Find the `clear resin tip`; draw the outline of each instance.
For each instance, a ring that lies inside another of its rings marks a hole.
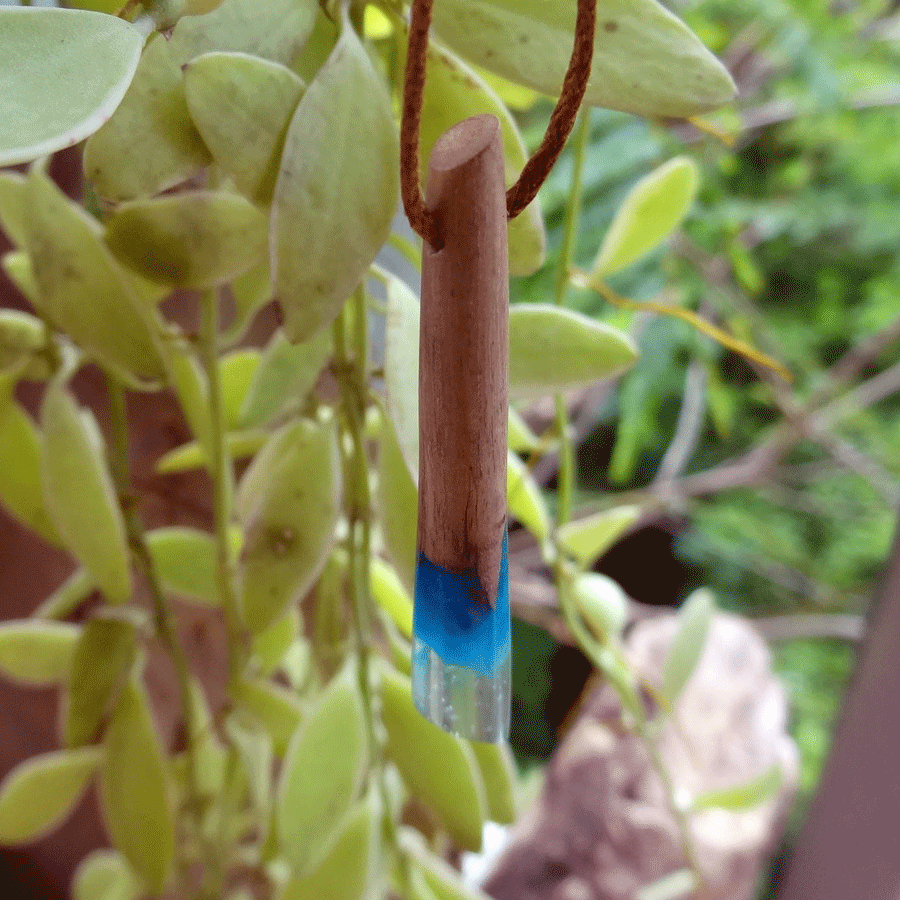
[[[511,663],[509,654],[493,671],[483,674],[467,667],[447,663],[428,645],[416,636],[414,640],[412,667],[412,690],[416,708],[428,720],[449,732],[467,739],[488,742],[505,741],[508,737],[510,722],[511,692]]]

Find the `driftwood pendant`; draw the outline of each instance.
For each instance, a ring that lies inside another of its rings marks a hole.
[[[425,203],[434,214],[442,244],[438,251],[423,242],[419,404],[420,452],[418,542],[414,621],[413,692],[417,708],[428,719],[452,733],[484,742],[506,739],[510,716],[510,621],[507,558],[506,489],[508,402],[508,274],[507,221],[501,129],[496,118],[485,114],[465,120],[441,136],[431,154]]]

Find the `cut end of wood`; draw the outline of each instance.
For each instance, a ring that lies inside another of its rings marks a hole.
[[[451,128],[438,139],[432,150],[430,158],[430,168],[436,171],[446,172],[459,168],[485,151],[498,136],[503,140],[499,121],[494,115],[482,114],[464,120]]]

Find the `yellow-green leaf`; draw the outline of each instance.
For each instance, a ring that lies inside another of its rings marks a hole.
[[[156,467],[159,474],[171,474],[204,467],[207,463],[207,456],[200,444],[194,440],[172,450],[160,457]],[[267,432],[257,429],[244,430],[225,434],[225,450],[231,459],[237,460],[255,455],[266,443],[270,436]]]
[[[359,791],[367,765],[365,716],[355,677],[354,666],[352,662],[336,676],[308,714],[292,739],[282,769],[276,801],[276,817],[280,846],[285,857],[298,875],[307,875],[320,860],[330,837]]]
[[[0,261],[4,271],[9,279],[28,301],[37,309],[40,301],[38,286],[34,276],[34,271],[30,256],[26,251],[12,251],[5,254]]]
[[[261,264],[234,280],[230,286],[234,309],[232,320],[222,334],[222,344],[226,346],[234,344],[243,336],[253,317],[272,297],[272,284],[269,261],[267,257]]]
[[[232,351],[221,356],[219,361],[223,420],[226,430],[231,431],[238,429],[241,424],[241,410],[256,376],[261,360],[261,353],[255,349],[242,349]]]
[[[67,705],[63,727],[64,741],[68,747],[81,746],[95,741],[102,726],[111,715],[137,653],[137,642],[134,624],[124,619],[94,618],[87,623],[74,650],[69,676]]]
[[[501,824],[511,824],[515,821],[517,813],[517,772],[514,758],[508,745],[504,743],[488,743],[475,741],[469,743],[476,758],[486,794],[488,819]]]
[[[178,347],[171,350],[169,362],[172,384],[185,418],[199,445],[208,451],[211,439],[211,428],[209,392],[207,377],[196,356],[185,349]]]
[[[688,157],[676,157],[643,178],[634,186],[618,209],[591,269],[591,274],[596,277],[605,277],[624,268],[654,248],[682,223],[696,197],[699,179],[696,163]]]
[[[557,532],[558,539],[563,548],[585,569],[589,568],[630,528],[639,520],[641,509],[636,506],[623,506],[607,510],[576,520],[571,521],[560,527]]]
[[[231,696],[238,708],[248,713],[256,725],[261,728],[271,737],[274,753],[280,757],[284,755],[291,739],[301,722],[302,712],[299,702],[292,692],[270,681],[262,679],[257,680],[246,678],[238,681],[231,687]]]
[[[506,182],[509,188],[517,179],[528,158],[526,148],[513,117],[493,90],[465,61],[431,41],[429,46],[427,71],[423,103],[420,145],[420,171],[423,184],[427,173],[429,155],[437,139],[452,126],[471,116],[486,113],[496,116],[500,122],[502,131]],[[509,223],[509,275],[518,276],[533,274],[544,262],[546,240],[539,206],[536,201]]]
[[[105,755],[100,778],[100,799],[106,826],[115,847],[121,852],[152,894],[161,893],[167,883],[174,856],[174,816],[172,785],[147,698],[139,679],[135,677],[126,683],[105,736]]]
[[[283,309],[285,334],[293,343],[303,342],[333,322],[387,237],[398,202],[398,144],[395,122],[386,87],[346,17],[336,47],[301,99],[292,117],[276,184],[272,212],[272,253],[275,294]]]
[[[23,247],[27,242],[25,219],[25,188],[26,180],[24,176],[16,172],[8,171],[0,171],[0,227],[5,233],[11,243],[17,247]]]
[[[271,420],[289,403],[301,404],[313,388],[332,348],[331,334],[327,330],[300,344],[290,344],[281,331],[275,333],[267,346],[252,380],[238,414],[238,423],[243,427],[260,426]]]
[[[75,872],[72,889],[73,900],[137,900],[141,893],[141,886],[122,855],[116,851],[103,848],[94,851],[82,860]]]
[[[298,611],[292,608],[283,616],[275,621],[264,630],[254,635],[252,645],[253,658],[261,675],[270,676],[274,673],[295,641],[302,640],[302,625]]]
[[[381,679],[382,717],[388,736],[386,751],[396,765],[413,795],[432,809],[458,846],[474,851],[481,850],[482,830],[487,811],[483,785],[477,763],[468,743],[451,735],[424,719],[414,707],[408,679],[384,666]]]
[[[0,118],[0,166],[9,166],[35,159],[76,144],[94,132],[113,112],[121,101],[137,67],[143,41],[141,33],[123,19],[86,11],[13,7],[0,7],[0,78],[2,102]]]
[[[776,762],[758,777],[744,783],[706,792],[697,796],[691,804],[691,811],[696,812],[713,808],[736,811],[751,808],[773,797],[781,787],[783,774],[780,766]]]
[[[183,526],[169,526],[147,532],[147,543],[156,567],[157,574],[164,587],[183,597],[207,606],[220,606],[220,600],[216,578],[216,547],[212,536],[206,532]]]
[[[508,418],[508,448],[517,453],[529,452],[537,447],[539,440],[522,417],[514,408],[510,406]]]
[[[129,555],[124,522],[115,491],[100,448],[95,445],[93,436],[98,430],[90,411],[79,409],[61,384],[53,383],[45,395],[42,407],[43,440],[41,458],[45,498],[58,531],[71,551],[90,574],[111,603],[126,603],[132,594]]]
[[[304,83],[292,70],[278,63],[242,53],[214,52],[197,57],[188,64],[185,73],[186,98],[193,121],[217,163],[233,178],[236,186],[250,200],[263,206],[271,202],[288,125],[304,90]]]
[[[488,900],[487,895],[481,891],[464,883],[460,874],[439,857],[426,848],[419,834],[408,829],[401,834],[401,846],[411,859],[413,873],[418,876],[417,881],[424,886],[427,893],[421,900],[478,900]]]
[[[555,306],[542,304],[518,304],[510,308],[510,395],[517,398],[540,396],[588,385],[599,380],[618,376],[637,360],[637,350],[629,337],[620,331],[576,312]]]
[[[655,0],[599,0],[592,66],[585,103],[648,116],[687,117],[728,103],[735,95],[735,86],[726,69],[678,18]],[[445,0],[435,5],[433,22],[436,35],[467,59],[510,80],[554,97],[558,95],[573,50],[577,0]]]
[[[41,437],[29,415],[16,402],[0,402],[0,502],[13,517],[34,531],[51,544],[60,544],[59,533],[51,518],[45,501],[41,473]]]
[[[679,628],[670,647],[664,664],[662,689],[664,694],[673,705],[693,674],[700,660],[705,647],[709,628],[715,609],[715,603],[711,591],[700,588],[687,598],[679,611]]]
[[[260,631],[285,612],[288,606],[305,595],[322,570],[335,542],[335,528],[341,505],[341,467],[334,423],[323,425],[302,420],[287,425],[274,434],[266,445],[256,456],[242,479],[236,498],[236,510],[245,534],[239,569],[244,617],[252,632]]]
[[[396,571],[389,565],[378,557],[374,557],[371,562],[370,571],[370,585],[372,596],[389,616],[405,638],[410,639],[412,635],[413,615],[413,602]]]
[[[27,233],[40,309],[48,318],[65,331],[83,348],[101,362],[126,376],[133,375],[154,379],[162,378],[165,371],[161,346],[161,327],[155,312],[136,286],[134,279],[121,269],[101,239],[99,224],[65,197],[39,169],[33,167],[27,185]]]
[[[47,686],[59,684],[67,678],[72,659],[81,630],[79,626],[68,623],[25,619],[0,623],[0,672],[3,676],[34,686]]]
[[[620,635],[628,619],[628,598],[619,584],[607,576],[592,572],[586,572],[576,576],[572,589],[578,610],[594,632],[603,640]]]
[[[33,841],[50,831],[59,824],[72,812],[100,761],[102,753],[97,747],[52,752],[30,758],[11,771],[0,785],[0,844],[20,844]]]
[[[44,345],[44,329],[40,320],[26,312],[10,309],[0,309],[0,373],[19,372]]]
[[[539,487],[524,462],[513,451],[508,451],[507,480],[507,502],[510,515],[531,531],[541,544],[545,542],[549,536],[551,526],[549,513]]]
[[[61,620],[67,617],[95,591],[95,585],[89,573],[84,568],[78,568],[51,593],[32,614],[32,618],[55,620]]]

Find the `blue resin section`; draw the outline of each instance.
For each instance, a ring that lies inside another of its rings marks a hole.
[[[445,664],[469,668],[482,675],[488,675],[505,662],[511,650],[507,536],[504,532],[496,605],[493,609],[472,599],[478,596],[478,584],[474,570],[458,573],[451,573],[429,561],[423,554],[419,554],[416,572],[414,618],[414,631],[419,640],[434,650]]]

